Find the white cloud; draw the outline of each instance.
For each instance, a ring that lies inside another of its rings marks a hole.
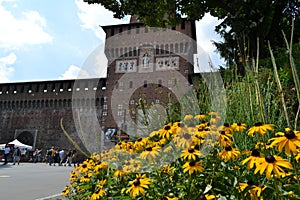
[[[80,71],[81,70],[80,67],[78,67],[74,65],[70,65],[70,67],[58,78],[60,79],[64,79],[62,80],[69,79],[75,79],[77,78]]]
[[[17,58],[15,54],[14,53],[10,53],[8,56],[4,57],[0,57],[0,82],[3,83],[10,82],[10,79],[8,79],[12,76],[14,72],[14,68],[9,65],[13,65],[16,61]]]
[[[4,48],[9,50],[13,49],[17,49],[26,45],[33,45],[52,42],[53,38],[52,36],[45,32],[44,28],[46,27],[46,21],[38,12],[33,10],[21,13],[22,17],[20,19],[15,16],[1,4],[3,1],[7,1],[9,0],[0,0],[0,19],[6,19],[4,20],[0,20],[0,48]],[[14,2],[11,0],[8,2]]]
[[[81,27],[85,29],[89,29],[93,31],[97,37],[103,40],[104,40],[105,36],[105,34],[99,25],[103,26],[106,25],[111,25],[118,24],[127,23],[130,21],[128,20],[122,20],[114,18],[113,17],[113,12],[109,11],[99,4],[90,4],[86,3],[81,0],[75,0],[75,2],[78,8],[78,16],[80,20],[82,23]]]

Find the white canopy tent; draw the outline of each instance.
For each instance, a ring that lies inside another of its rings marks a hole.
[[[8,144],[12,144],[15,146],[13,147],[18,147],[22,150],[26,150],[24,149],[28,150],[32,150],[32,146],[28,145],[22,143],[16,139],[14,140],[13,141],[8,143]]]

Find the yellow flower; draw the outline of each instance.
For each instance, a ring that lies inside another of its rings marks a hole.
[[[278,177],[286,176],[287,174],[282,167],[290,169],[293,169],[293,166],[287,160],[275,155],[273,156],[272,156],[269,155],[264,158],[259,158],[257,161],[256,168],[254,172],[256,174],[259,170],[260,174],[263,174],[265,170],[267,179],[269,179],[271,178],[271,174],[274,170],[274,172]]]
[[[164,200],[179,200],[179,198],[177,197],[169,197],[165,196],[161,199]]]
[[[159,156],[159,152],[158,151],[159,147],[157,146],[153,147],[148,147],[141,153],[140,158],[144,159],[145,160],[152,160],[152,159],[157,157]]]
[[[255,125],[248,130],[248,135],[253,136],[254,133],[258,133],[262,135],[263,137],[264,135],[268,130],[273,131],[274,131],[274,125],[272,124],[263,124],[260,122],[256,122]]]
[[[238,123],[233,123],[231,126],[231,128],[234,130],[232,131],[240,132],[244,132],[242,131],[246,130],[247,127],[246,124]]]
[[[195,119],[200,121],[205,119],[208,117],[204,114],[199,114],[195,116],[194,119]]]
[[[128,171],[124,170],[122,166],[118,166],[118,168],[114,173],[114,177],[123,177],[124,175],[128,174]]]
[[[158,131],[161,138],[171,139],[169,138],[171,138],[173,133],[171,129],[171,123],[169,123],[165,125],[163,129],[161,129]]]
[[[300,158],[300,151],[298,149],[298,154],[295,158],[297,162]]]
[[[149,188],[148,186],[151,182],[151,180],[145,176],[147,175],[145,174],[143,175],[136,175],[136,179],[132,181],[129,182],[130,186],[131,185],[126,191],[126,193],[130,193],[130,197],[131,196],[134,198],[140,194],[140,193],[144,195],[145,195],[145,190],[143,189],[147,189]]]
[[[261,195],[261,192],[267,188],[268,187],[264,185],[260,186],[252,185],[251,181],[247,183],[239,183],[237,187],[239,191],[240,192],[244,191],[248,186],[251,186],[248,191],[248,195],[249,193],[250,195],[251,200],[258,200]],[[247,193],[245,193],[245,196],[247,196]]]
[[[199,198],[199,200],[211,200],[216,198],[214,197],[216,196],[207,194],[205,195],[201,195]]]
[[[230,136],[226,135],[226,132],[224,130],[220,130],[222,131],[219,131],[218,143],[221,144],[219,145],[223,147],[230,146],[231,146],[233,142],[232,141]]]
[[[194,173],[195,172],[200,172],[204,170],[204,169],[200,162],[190,161],[192,162],[186,162],[183,166],[183,170],[184,168],[183,172],[186,173],[188,171],[190,175]]]
[[[86,160],[79,166],[79,169],[80,173],[87,173],[88,171],[91,167],[90,163]]]
[[[279,152],[282,152],[282,149],[285,148],[285,153],[286,155],[290,155],[291,150],[294,155],[297,153],[297,147],[300,147],[300,133],[297,131],[293,131],[288,128],[287,128],[283,134],[283,132],[279,132],[275,134],[278,136],[282,136],[280,137],[271,138],[269,141],[272,141],[271,146],[275,146],[277,147]]]
[[[66,186],[64,190],[63,190],[61,195],[64,196],[68,195],[70,191],[69,188],[69,186]]]
[[[226,146],[218,155],[227,162],[228,161],[231,159],[235,159],[235,158],[239,157],[240,153],[239,151],[234,148],[233,148],[230,146]]]
[[[188,148],[187,150],[183,150],[183,153],[181,155],[182,158],[186,159],[186,158],[190,160],[196,160],[197,156],[199,157],[201,154],[199,150],[192,148]]]
[[[193,115],[188,114],[190,115],[185,115],[184,120],[185,121],[186,121],[190,120],[194,118]]]
[[[251,151],[251,155],[247,158],[242,161],[242,165],[243,165],[247,163],[248,163],[247,168],[248,169],[252,169],[256,163],[258,158],[262,158],[264,157],[263,154],[262,154],[257,150],[255,149]]]
[[[227,123],[224,123],[224,125],[219,127],[218,130],[219,131],[225,131],[225,134],[230,137],[231,135],[232,137],[233,131],[233,130],[231,126]]]
[[[92,175],[93,174],[89,173],[85,175],[80,177],[80,182],[89,182]]]
[[[91,200],[97,200],[104,196],[106,194],[105,190],[97,188],[96,189],[92,195],[91,198]]]

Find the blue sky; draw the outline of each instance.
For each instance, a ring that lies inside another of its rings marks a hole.
[[[113,14],[105,9],[100,5],[89,5],[80,0],[0,0],[0,83],[11,82],[20,82],[76,78],[80,68],[91,53],[98,46],[103,44],[105,35],[99,25],[106,25],[128,23],[129,17],[121,20],[113,18]],[[218,21],[207,14],[204,19],[197,23],[197,39],[201,41],[200,45],[211,57],[215,65],[222,64],[222,62],[217,54],[213,53],[215,49],[211,44],[211,40],[220,40],[213,30]]]

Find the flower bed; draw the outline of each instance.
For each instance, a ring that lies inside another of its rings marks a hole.
[[[238,123],[218,125],[221,119],[218,114],[213,112],[206,115],[188,116],[181,122],[169,123],[160,129],[149,134],[149,137],[141,138],[134,141],[121,141],[110,150],[99,154],[94,154],[71,172],[70,183],[61,194],[70,199],[154,199],[171,200],[182,199],[187,200],[218,199],[264,199],[268,198],[281,199],[300,199],[299,171],[300,145],[300,133],[288,128],[281,132],[275,132],[276,126],[271,124],[255,123],[253,127],[247,128],[246,124]]]

